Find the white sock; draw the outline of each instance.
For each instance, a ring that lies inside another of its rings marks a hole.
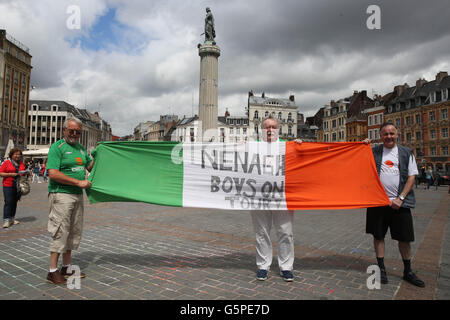
[[[70,265],[71,264],[65,265],[63,263],[62,267],[67,267],[67,269]]]
[[[54,269],[50,268],[50,273],[52,273],[58,270],[57,268]]]

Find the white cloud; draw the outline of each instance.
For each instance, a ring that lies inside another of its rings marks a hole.
[[[382,30],[376,34],[365,29],[365,2],[344,0],[337,4],[325,1],[287,1],[282,4],[274,0],[255,1],[141,0],[130,1],[120,0],[10,0],[0,2],[0,27],[29,47],[32,55],[32,84],[38,88],[31,93],[31,99],[62,100],[97,112],[111,123],[115,135],[128,135],[139,122],[158,119],[161,114],[174,113],[181,117],[192,113],[192,101],[194,96],[194,113],[198,113],[199,61],[197,43],[203,42],[205,7],[210,6],[216,21],[217,42],[222,51],[219,61],[219,115],[224,114],[226,107],[234,115],[244,115],[249,89],[258,94],[264,91],[271,96],[286,98],[292,93],[306,116],[312,115],[322,105],[352,94],[354,89],[385,94],[398,84],[406,82],[413,86],[418,78],[424,76],[429,80],[433,80],[437,71],[449,71],[449,20],[442,19],[432,24],[428,23],[434,10],[423,10],[428,5],[418,0],[407,7],[401,7],[384,0],[379,1],[382,11]],[[118,39],[113,43],[104,43],[102,51],[86,50],[76,39],[92,37],[92,28],[110,8],[114,8],[119,25],[112,27]],[[66,27],[67,14],[66,10],[69,5],[78,5],[81,10],[81,30],[71,30]],[[443,1],[436,1],[435,7],[443,16],[450,11]]]

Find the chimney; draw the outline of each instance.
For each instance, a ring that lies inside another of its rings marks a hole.
[[[363,97],[363,98],[367,97],[367,91],[366,90],[362,90],[361,93]]]
[[[228,112],[228,108],[226,108],[225,117],[226,118],[230,116],[230,113]]]
[[[254,95],[253,92],[253,90],[252,90],[248,92],[248,96],[251,97]]]
[[[440,71],[440,72],[436,74],[436,84],[439,85],[441,81],[444,77],[448,76],[448,73],[446,72]]]
[[[358,90],[354,90],[354,91],[353,95],[357,95],[358,94]]]
[[[262,98],[265,98],[265,92],[262,92]]]
[[[394,90],[397,96],[397,97],[401,96],[401,95],[404,91],[405,89],[409,87],[407,83],[403,84],[405,85],[398,85],[394,87]]]
[[[330,102],[330,106],[333,107],[335,106],[335,100],[331,100]]]
[[[416,89],[418,89],[422,87],[426,82],[427,84],[427,81],[423,78],[424,79],[419,78],[416,82]]]
[[[289,98],[290,101],[294,102],[295,100],[295,99],[294,95],[290,95]]]

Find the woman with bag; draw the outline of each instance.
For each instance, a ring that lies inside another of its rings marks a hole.
[[[8,228],[9,226],[19,224],[19,221],[15,220],[16,209],[17,207],[17,203],[21,196],[20,187],[18,187],[18,184],[20,172],[26,170],[25,166],[21,160],[22,154],[21,149],[17,148],[12,148],[9,154],[10,159],[5,161],[0,167],[0,176],[3,177],[4,208],[4,213],[3,217],[4,221],[3,228]]]

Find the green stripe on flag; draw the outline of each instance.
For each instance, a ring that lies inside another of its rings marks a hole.
[[[120,141],[122,142],[101,142],[92,153],[95,158],[95,162],[89,178],[92,183],[92,187],[85,190],[91,203],[116,201],[125,202],[143,202],[173,206],[182,206],[183,184],[183,168],[181,143],[176,142]],[[173,153],[176,157],[175,163],[172,158]]]

